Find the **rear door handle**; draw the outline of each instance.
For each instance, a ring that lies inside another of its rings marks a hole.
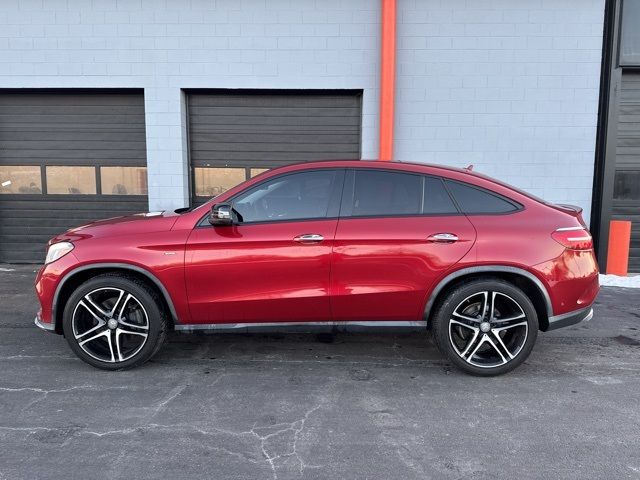
[[[438,234],[433,234],[427,237],[427,241],[433,243],[453,243],[458,241],[458,236],[454,234],[450,233],[436,233]]]
[[[303,234],[295,237],[293,240],[299,243],[306,244],[312,244],[321,242],[325,239],[322,235],[318,234]]]

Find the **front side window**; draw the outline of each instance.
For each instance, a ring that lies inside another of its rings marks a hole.
[[[507,213],[516,211],[519,207],[514,203],[498,195],[474,186],[456,181],[446,180],[447,187],[452,194],[462,211],[466,214],[488,214]]]
[[[332,197],[338,176],[338,171],[332,170],[313,171],[296,173],[277,177],[248,190],[235,197],[232,203],[234,208],[239,215],[243,223],[324,218],[328,216]]]

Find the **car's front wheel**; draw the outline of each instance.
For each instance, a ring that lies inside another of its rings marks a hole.
[[[73,351],[84,361],[95,367],[108,370],[117,370],[135,367],[147,361],[159,350],[166,336],[167,326],[167,318],[157,293],[146,284],[133,277],[110,273],[97,276],[80,285],[70,297],[65,307],[63,317],[63,328],[65,336]]]
[[[486,278],[463,283],[449,292],[437,307],[434,314],[433,334],[438,348],[460,369],[468,373],[481,376],[499,375],[510,371],[522,363],[529,355],[535,343],[538,329],[538,321],[536,311],[531,301],[524,292],[509,282],[495,278]]]

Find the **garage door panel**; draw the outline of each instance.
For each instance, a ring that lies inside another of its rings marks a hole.
[[[326,145],[327,142],[324,136],[329,134],[332,145],[341,145],[343,144],[352,145],[359,140],[359,135],[355,133],[351,134],[335,131],[324,133],[302,132],[291,135],[291,132],[269,133],[256,132],[252,134],[251,138],[247,139],[245,134],[241,132],[226,132],[212,133],[196,136],[196,138],[201,137],[203,140],[195,140],[191,143],[193,147],[212,145],[220,145],[226,143],[232,144],[245,143],[249,145],[264,144],[280,144],[286,141],[289,144],[313,144]]]
[[[341,116],[342,117],[359,117],[359,112],[358,108],[350,108],[330,107],[326,108],[304,107],[260,107],[240,108],[231,106],[229,107],[195,107],[193,113],[194,117],[223,116],[239,116],[262,117],[281,117],[292,118],[312,116],[317,118]]]
[[[46,116],[51,114],[51,104],[47,105],[37,104],[7,105],[5,104],[0,117],[11,116],[23,117],[36,115],[41,116]],[[140,114],[140,105],[117,105],[107,104],[98,106],[103,113],[106,121],[113,117],[123,117],[129,119],[134,118]],[[93,115],[87,112],[87,105],[65,105],[55,104],[56,115],[65,118],[71,116],[80,116],[89,117]]]
[[[245,166],[239,162],[252,161],[256,161],[270,165],[279,166],[298,162],[318,160],[343,160],[353,156],[357,153],[355,151],[348,155],[342,152],[261,152],[261,159],[255,159],[254,152],[208,152],[208,161],[193,162],[193,166],[227,166],[231,167],[236,166]],[[273,162],[279,162],[277,165]]]
[[[31,115],[17,114],[0,114],[0,122],[15,122],[18,124],[28,125],[32,119],[37,118],[40,123],[45,123],[54,122],[60,125],[64,125],[81,123],[83,119],[89,120],[91,125],[99,125],[103,126],[114,125],[125,125],[129,123],[138,123],[144,120],[144,115],[128,115],[124,114],[118,115],[106,115],[103,117],[92,114],[68,114],[64,115],[50,114],[35,114]]]
[[[324,91],[304,90],[263,94],[251,92],[235,93],[227,90],[223,90],[216,93],[214,91],[201,93],[196,92],[191,95],[190,104],[194,107],[272,107],[318,107],[322,108],[335,107],[342,108],[351,106],[358,108],[360,103],[360,98],[355,95],[345,98],[345,94],[333,95]]]
[[[139,152],[136,156],[132,156],[132,151],[115,149],[111,150],[73,149],[74,145],[69,145],[69,150],[38,150],[28,149],[22,150],[14,149],[7,152],[6,160],[9,160],[13,158],[18,159],[32,158],[37,159],[67,159],[71,161],[79,159],[92,159],[119,160],[130,163],[146,158],[145,152]],[[4,164],[10,164],[10,162],[4,162]]]
[[[68,229],[97,220],[146,211],[148,203],[147,195],[127,195],[127,189],[133,193],[146,190],[146,177],[143,170],[137,170],[139,176],[118,183],[111,178],[107,189],[120,195],[91,194],[100,191],[100,167],[146,167],[146,143],[144,121],[144,99],[142,93],[84,92],[14,92],[0,92],[0,165],[15,178],[15,184],[9,192],[0,194],[0,262],[41,262],[44,257],[45,244],[52,237]],[[90,170],[57,170],[52,172],[49,167],[89,166]],[[32,166],[26,178],[22,170],[11,167]],[[82,191],[89,194],[51,194]],[[35,189],[43,190],[41,194],[32,194]],[[88,180],[96,185],[85,185]],[[35,186],[28,185],[33,179]]]
[[[91,131],[81,131],[75,128],[71,131],[64,129],[57,130],[23,131],[10,130],[3,126],[0,130],[0,140],[4,146],[8,142],[20,142],[29,141],[34,142],[34,133],[37,133],[38,142],[43,142],[54,141],[67,143],[70,142],[93,142],[97,144],[104,142],[112,142],[116,133],[117,137],[119,143],[124,142],[136,143],[135,148],[138,148],[140,144],[145,144],[144,131],[139,132],[124,130],[117,132],[105,132],[99,130]]]
[[[629,183],[640,174],[640,73],[636,72],[623,71],[618,112],[617,136],[616,141],[616,169],[614,193],[614,198],[612,204],[612,220],[628,220],[632,222],[631,241],[629,264],[629,272],[640,272],[640,198],[635,198],[637,190]]]
[[[325,125],[333,127],[340,126],[360,126],[360,118],[356,117],[341,117],[337,118],[325,117],[302,117],[304,116],[292,117],[279,116],[269,117],[235,116],[226,115],[222,116],[209,115],[211,116],[202,116],[194,118],[194,127],[200,124],[211,125],[245,125],[249,127],[253,125],[292,126],[290,127],[309,126],[320,126]]]
[[[201,204],[208,197],[198,197],[195,192],[214,194],[224,191],[239,179],[246,178],[251,174],[251,169],[267,169],[292,163],[322,159],[360,159],[361,119],[361,91],[318,91],[314,90],[268,91],[217,91],[190,92],[188,96],[190,159],[193,168],[217,168],[221,170],[192,170],[192,204]]]
[[[275,125],[269,122],[261,124],[255,124],[251,125],[251,130],[257,134],[282,133],[288,133],[294,135],[300,134],[329,135],[351,134],[359,137],[360,133],[360,127],[359,123],[352,126],[336,125],[301,125],[299,122],[294,125],[284,126]],[[246,133],[247,125],[238,125],[220,124],[215,126],[215,132],[222,134],[227,133],[245,135]],[[190,126],[190,135],[197,138],[198,135],[209,135],[212,131],[211,125],[203,124],[199,124]]]
[[[145,142],[133,140],[127,140],[121,139],[109,149],[105,149],[105,140],[99,139],[88,139],[80,141],[76,141],[70,140],[49,138],[36,141],[29,141],[32,149],[38,151],[44,150],[55,151],[68,151],[70,142],[82,150],[101,151],[129,151],[139,149]],[[23,151],[25,139],[14,139],[2,141],[2,147],[10,151],[15,149],[17,153]]]
[[[194,142],[192,151],[204,154],[221,150],[227,152],[242,152],[263,153],[280,152],[285,153],[308,152],[328,153],[334,152],[357,153],[359,149],[351,143],[324,143],[320,142],[306,143],[296,141],[288,142],[286,138],[282,138],[280,142],[266,142],[262,143],[258,142]]]

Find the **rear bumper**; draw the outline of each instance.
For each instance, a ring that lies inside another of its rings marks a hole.
[[[593,316],[593,309],[590,304],[589,306],[579,310],[555,316],[550,317],[548,327],[546,331],[556,330],[554,329],[562,328],[591,320]]]

